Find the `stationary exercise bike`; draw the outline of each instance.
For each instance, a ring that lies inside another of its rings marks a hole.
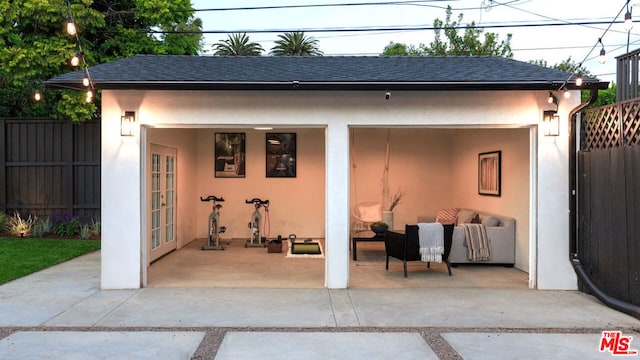
[[[246,241],[245,247],[266,247],[266,239],[270,230],[263,232],[270,225],[268,208],[269,206],[269,200],[263,200],[258,198],[254,198],[250,200],[245,200],[245,204],[254,204],[255,209],[251,215],[251,219],[248,225],[250,232],[250,239]],[[267,221],[263,223],[263,217],[258,210],[262,207],[264,207],[265,219]]]
[[[220,218],[220,208],[223,206],[215,202],[225,202],[224,198],[219,198],[215,196],[211,195],[206,198],[200,197],[201,201],[213,201],[212,210],[208,218],[208,241],[206,245],[203,245],[202,250],[223,250],[226,248],[220,244],[220,234],[226,232],[226,226],[219,226]]]

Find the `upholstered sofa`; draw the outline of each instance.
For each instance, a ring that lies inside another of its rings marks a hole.
[[[461,209],[458,213],[457,219],[452,238],[452,246],[449,260],[451,264],[475,263],[490,264],[498,264],[513,265],[515,262],[515,219],[510,217],[483,212],[470,209]],[[468,260],[467,249],[465,245],[465,237],[463,228],[461,224],[466,222],[469,223],[477,213],[480,222],[485,225],[490,244],[490,260],[484,261],[472,261]],[[427,222],[434,221],[435,217],[429,217],[419,216],[417,222]]]

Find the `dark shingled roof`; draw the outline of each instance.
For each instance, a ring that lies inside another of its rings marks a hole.
[[[89,68],[92,80],[97,88],[108,89],[147,89],[280,90],[298,89],[303,90],[376,90],[380,89],[417,90],[557,90],[569,79],[570,74],[560,71],[502,57],[471,57],[465,56],[437,57],[375,57],[313,56],[305,57],[271,56],[240,57],[212,56],[138,55]],[[45,82],[48,87],[68,87],[80,89],[83,72],[78,71],[58,76]],[[608,83],[591,78],[585,80],[583,88],[606,88]],[[566,86],[571,89],[576,88],[572,79]]]

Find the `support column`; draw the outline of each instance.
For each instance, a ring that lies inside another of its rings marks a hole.
[[[134,136],[129,137],[120,135],[120,107],[111,103],[112,98],[103,92],[103,110],[102,125],[101,207],[102,237],[101,252],[101,289],[125,289],[140,288],[141,284],[141,180],[141,152],[139,132],[137,128]],[[140,120],[136,119],[136,125]]]
[[[349,271],[349,130],[346,123],[330,123],[326,130],[326,192],[326,227],[325,231],[326,237],[325,287],[332,289],[344,289],[348,287]]]
[[[544,136],[542,132],[538,132],[538,163],[537,182],[538,186],[537,217],[537,284],[539,290],[577,290],[577,277],[569,258],[569,225],[567,220],[569,211],[568,172],[569,166],[568,162],[569,138],[567,134],[567,118],[566,114],[561,114],[561,135],[553,137]]]

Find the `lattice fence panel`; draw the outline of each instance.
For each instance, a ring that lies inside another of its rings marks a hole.
[[[611,106],[604,106],[589,110],[584,113],[583,130],[584,139],[583,144],[583,148],[588,149],[604,149],[619,146],[620,141],[619,110],[619,106],[615,105]]]
[[[640,101],[634,101],[623,104],[623,111],[622,126],[625,145],[640,145]]]
[[[605,149],[626,146],[640,145],[640,98],[625,101],[588,110],[583,113],[582,134],[582,150]]]

